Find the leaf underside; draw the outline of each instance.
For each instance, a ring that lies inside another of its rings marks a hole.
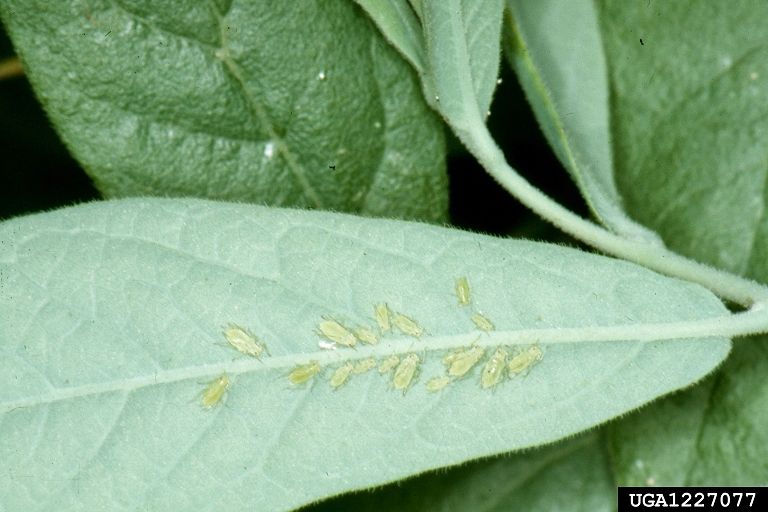
[[[559,159],[572,176],[593,212],[609,228],[629,238],[644,239],[656,244],[658,236],[628,217],[623,208],[622,199],[615,185],[610,125],[609,83],[597,12],[592,2],[561,0],[543,0],[535,2],[508,0],[505,43],[506,55],[516,72],[544,133]]]
[[[553,441],[593,426],[701,378],[727,356],[731,342],[721,339],[676,341],[549,344],[540,339],[544,357],[526,372],[485,391],[479,384],[482,363],[438,393],[428,393],[424,382],[445,371],[440,360],[448,350],[423,350],[419,344],[482,339],[471,320],[472,312],[482,312],[501,332],[550,327],[577,327],[696,319],[726,313],[720,301],[700,287],[661,276],[631,264],[552,245],[500,239],[415,223],[366,219],[336,214],[187,200],[135,199],[91,204],[8,221],[0,225],[0,359],[0,457],[10,478],[0,480],[0,505],[9,510],[91,510],[107,508],[285,510],[342,492],[378,485],[438,467]],[[320,350],[316,331],[323,318],[376,329],[372,308],[381,302],[417,321],[426,333],[418,340],[388,333],[374,346]],[[335,368],[347,361],[416,353],[422,361],[406,393],[393,390],[392,381],[375,370],[355,376],[334,392],[327,383]],[[230,323],[244,327],[268,346],[260,361],[242,355],[226,345],[222,331]],[[221,403],[207,410],[200,405],[201,390],[224,371],[232,382]],[[292,386],[286,376],[295,365],[320,360],[322,370],[304,386]],[[454,280],[462,275],[472,284],[471,306],[457,306]]]

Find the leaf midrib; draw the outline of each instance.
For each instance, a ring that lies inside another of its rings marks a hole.
[[[158,25],[137,13],[130,10],[115,0],[111,0],[113,6],[135,20],[172,37],[186,40],[202,47],[215,59],[221,60],[227,73],[231,78],[230,82],[234,84],[249,107],[250,114],[268,135],[268,140],[252,139],[240,139],[262,144],[271,140],[275,145],[275,149],[283,156],[289,170],[301,188],[304,194],[315,208],[324,208],[324,202],[307,178],[307,173],[294,153],[290,150],[283,137],[279,136],[265,109],[256,98],[248,89],[239,67],[230,54],[227,44],[224,20],[225,13],[220,12],[212,0],[208,1],[209,7],[216,17],[219,25],[219,47],[198,39],[179,33]],[[232,140],[230,137],[205,133],[212,137]],[[222,50],[222,58],[216,55],[217,50]]]

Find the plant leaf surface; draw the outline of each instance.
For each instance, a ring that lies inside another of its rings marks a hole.
[[[607,58],[614,92],[612,109],[618,185],[631,215],[659,232],[672,249],[704,262],[766,282],[768,278],[768,225],[765,215],[768,150],[764,142],[768,127],[768,54],[761,22],[768,14],[767,5],[747,2],[689,4],[636,2],[617,5],[610,2],[599,2]],[[697,387],[661,401],[611,427],[612,459],[619,484],[634,485],[764,485],[768,477],[768,374],[768,337],[762,336],[738,340],[731,357],[703,388]]]
[[[657,242],[658,236],[628,217],[623,208],[622,201],[615,184],[610,125],[609,84],[597,11],[591,0],[545,0],[533,2],[516,0],[508,0],[505,44],[506,54],[524,89],[544,133],[558,157],[575,181],[593,212],[608,227],[625,236]]]
[[[425,381],[446,371],[440,360],[451,348],[503,341],[522,329],[573,328],[687,320],[724,315],[727,310],[711,293],[696,285],[666,278],[635,265],[554,245],[489,237],[417,223],[359,218],[336,213],[289,210],[205,201],[143,198],[100,202],[0,223],[0,457],[6,477],[0,481],[0,506],[12,510],[107,510],[123,508],[226,510],[287,510],[331,495],[382,484],[439,467],[554,441],[596,425],[701,378],[724,359],[731,347],[727,339],[670,341],[550,343],[538,338],[544,357],[522,375],[507,379],[492,391],[480,388],[481,363],[437,394],[426,391]],[[317,325],[328,317],[348,326],[376,327],[373,305],[382,303],[418,322],[425,332],[419,339],[386,332],[375,345],[322,350]],[[416,353],[422,361],[407,392],[394,391],[391,379],[373,371],[355,376],[334,392],[327,380],[344,362]],[[229,323],[243,327],[267,344],[269,354],[256,361],[227,346],[222,332]],[[226,371],[231,384],[221,403],[207,410],[201,406],[201,390]],[[304,386],[291,385],[287,374],[297,365],[317,360],[322,370]],[[453,286],[462,275],[472,284],[472,307],[458,307]],[[479,333],[471,320],[472,311],[480,311],[496,325],[495,333]]]
[[[104,194],[111,197],[146,195],[189,196],[348,211],[371,215],[441,221],[447,219],[447,181],[444,162],[444,143],[439,119],[424,102],[417,77],[352,2],[214,1],[148,2],[144,0],[97,0],[85,2],[1,1],[0,11],[31,81],[58,132]]]

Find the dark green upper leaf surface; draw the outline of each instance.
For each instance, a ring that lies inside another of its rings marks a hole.
[[[685,2],[602,2],[605,47],[609,57],[613,90],[613,119],[617,180],[632,215],[658,230],[670,246],[686,254],[736,272],[747,273],[751,256],[764,253],[761,234],[768,160],[768,36],[765,27],[768,4],[750,1],[689,3]]]
[[[768,282],[768,221],[765,216],[768,157],[768,40],[764,22],[768,17],[768,5],[761,2],[599,2],[613,91],[613,125],[618,184],[631,214],[659,232],[670,247],[700,260]],[[732,356],[705,389],[696,389],[666,400],[631,417],[614,430],[614,452],[619,482],[642,484],[764,484],[768,479],[768,339],[760,337],[739,340]]]
[[[479,461],[444,471],[423,475],[413,479],[372,491],[343,496],[302,510],[302,512],[386,512],[396,510],[403,512],[507,512],[517,510],[532,512],[566,511],[571,512],[609,512],[615,509],[614,484],[601,436],[591,433],[584,436],[553,445],[493,459]]]
[[[186,195],[335,209],[381,215],[444,220],[447,207],[443,141],[439,122],[424,102],[415,75],[352,2],[214,1],[152,2],[140,0],[57,2],[2,0],[2,14],[38,94],[66,143],[106,195]]]

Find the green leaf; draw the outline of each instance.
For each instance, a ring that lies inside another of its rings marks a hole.
[[[423,80],[427,98],[440,111],[465,144],[469,138],[463,134],[480,119],[485,119],[489,110],[498,75],[501,25],[504,6],[503,0],[448,0],[439,2],[424,2],[421,6],[429,69]]]
[[[709,2],[693,4],[636,2],[617,5],[611,2],[600,2],[601,19],[613,91],[614,138],[618,185],[632,215],[660,233],[671,248],[705,262],[768,282],[768,226],[764,214],[768,152],[763,139],[768,127],[768,59],[761,20],[768,16],[768,5],[741,1],[726,3]],[[755,337],[738,342],[730,359],[704,390],[696,389],[663,401],[624,421],[612,430],[614,459],[619,482],[643,483],[651,477],[657,485],[696,484],[739,485],[764,484],[768,473],[768,382],[768,337]]]
[[[618,486],[649,486],[660,485],[679,486],[692,485],[687,476],[698,458],[700,428],[706,420],[705,416],[713,388],[714,380],[710,378],[688,390],[667,397],[606,428],[611,458]],[[713,485],[718,485],[717,481],[709,481]]]
[[[85,3],[1,0],[2,15],[35,89],[65,142],[107,196],[163,195],[192,196],[351,211],[372,215],[413,217],[440,222],[447,217],[447,182],[444,166],[444,144],[439,120],[424,102],[416,76],[359,10],[349,2],[220,1],[148,2],[144,0],[96,1]]]
[[[631,325],[722,316],[727,311],[713,295],[699,286],[667,278],[632,264],[553,245],[500,239],[421,224],[360,218],[338,214],[200,201],[143,198],[90,204],[0,223],[0,456],[10,478],[0,479],[0,505],[8,510],[74,510],[198,508],[203,506],[231,510],[284,510],[347,491],[374,486],[442,466],[553,441],[591,427],[700,378],[726,357],[731,343],[723,339],[652,342],[548,343],[547,338],[565,332],[592,332],[596,326]],[[530,342],[539,340],[544,358],[525,372],[488,391],[479,387],[480,365],[441,392],[428,393],[424,382],[445,371],[440,360],[449,348]],[[381,303],[418,321],[426,333],[419,339],[387,333],[377,345],[322,350],[316,333],[323,318],[374,328],[373,307]],[[423,361],[408,392],[395,391],[391,382],[374,371],[358,376],[334,392],[327,383],[336,368],[347,362],[415,352]],[[231,323],[249,330],[268,346],[260,362],[237,352],[224,343],[223,328]],[[226,371],[232,383],[221,404],[207,411],[199,403],[203,383],[219,378]],[[293,386],[286,377],[293,367],[316,360],[323,370],[305,386]],[[453,280],[462,275],[471,283],[471,306],[457,306]],[[469,317],[478,310],[494,322],[497,332],[479,333]]]
[[[302,510],[302,512],[377,511],[459,511],[506,512],[512,510],[523,510],[531,512],[561,510],[598,512],[615,510],[614,486],[607,457],[600,438],[596,435],[590,434],[578,439],[532,451],[487,461],[479,461],[443,472],[424,475],[403,483],[392,485],[373,492],[348,495]]]
[[[637,1],[624,7],[604,1],[602,9],[605,45],[609,57],[614,93],[614,137],[617,160],[617,180],[630,212],[641,222],[657,230],[674,250],[737,273],[746,273],[754,248],[760,245],[768,156],[763,134],[768,127],[768,61],[760,19],[768,13],[768,5],[746,1],[705,3],[691,8],[677,3],[668,4]]]
[[[553,0],[530,1],[508,0],[505,46],[510,63],[516,72],[544,133],[560,160],[572,176],[593,212],[601,221],[613,230],[628,237],[658,242],[658,236],[635,222],[626,215],[614,181],[609,119],[609,93],[607,73],[596,9],[591,1]]]
[[[722,369],[702,385],[664,399],[610,427],[612,459],[619,484],[635,486],[654,485],[764,485],[768,471],[766,422],[768,418],[768,393],[764,382],[768,369],[768,339],[762,337],[739,342]]]
[[[425,51],[422,31],[419,20],[407,0],[355,0],[368,14],[387,39],[411,64],[419,74],[424,73],[425,63]]]

